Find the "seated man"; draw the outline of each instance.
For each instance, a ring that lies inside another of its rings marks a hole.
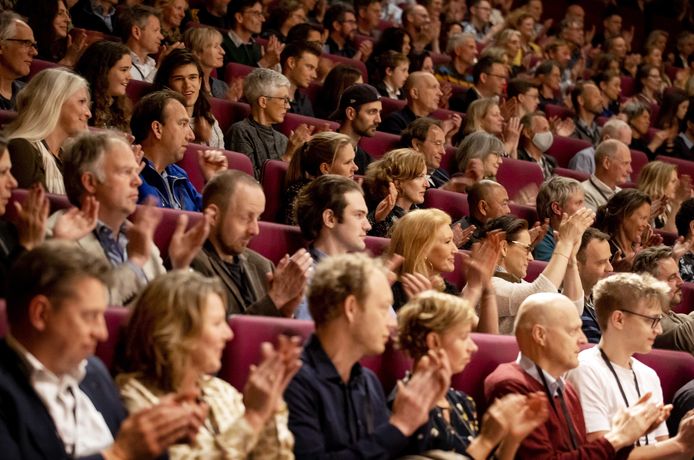
[[[509,205],[510,201],[506,189],[500,183],[490,180],[485,179],[475,183],[472,187],[468,189],[467,199],[469,211],[469,216],[465,216],[455,223],[460,223],[462,230],[474,225],[476,227],[471,238],[461,249],[470,249],[475,241],[479,240],[483,234],[483,227],[489,221],[495,218],[510,214],[511,212]]]
[[[632,172],[631,163],[631,154],[629,149],[626,145],[619,141],[614,139],[610,139],[600,143],[597,147],[595,154],[595,173],[588,179],[581,183],[585,194],[585,206],[594,211],[599,207],[606,204],[611,197],[622,189],[617,185],[628,181]]]
[[[678,236],[690,242],[694,239],[694,198],[690,198],[683,202],[676,216],[676,225]],[[691,244],[688,251],[679,258],[679,270],[683,281],[688,282],[694,282],[694,253],[691,249]]]
[[[543,239],[533,248],[533,257],[537,260],[548,262],[552,256],[556,243],[554,231],[559,228],[564,214],[571,216],[578,210],[584,208],[584,193],[580,183],[574,179],[559,176],[555,176],[542,184],[538,193],[536,201],[536,207],[539,221],[543,223],[549,220],[549,227]]]
[[[509,81],[507,87],[507,100],[515,102],[516,109],[512,116],[516,116],[522,118],[526,115],[537,111],[539,104],[539,90],[538,85],[528,80],[520,78],[516,78]]]
[[[553,172],[557,165],[557,162],[555,158],[545,153],[552,145],[554,138],[548,120],[543,112],[535,112],[524,115],[521,119],[522,130],[518,150],[518,159],[537,163],[540,167],[545,181],[552,177]]]
[[[192,20],[201,24],[219,29],[229,29],[230,27],[227,17],[227,12],[230,0],[204,0],[198,3],[199,8],[191,8],[190,15]]]
[[[589,227],[583,234],[581,244],[576,255],[577,266],[584,294],[584,310],[581,317],[583,324],[582,329],[589,343],[599,343],[601,336],[601,330],[597,321],[592,292],[593,288],[598,281],[611,273],[613,268],[610,262],[611,252],[609,241],[610,236],[593,227]]]
[[[598,321],[602,330],[602,337],[598,346],[582,351],[578,356],[579,366],[568,373],[568,379],[579,392],[588,441],[600,439],[612,429],[614,421],[612,417],[621,409],[649,399],[660,407],[657,426],[638,439],[632,454],[635,458],[668,459],[678,456],[690,459],[694,453],[694,414],[682,422],[683,429],[676,437],[669,439],[665,420],[669,414],[669,408],[662,407],[663,397],[659,378],[655,371],[632,357],[634,353],[649,353],[656,337],[661,332],[662,306],[668,303],[668,286],[647,274],[619,273],[598,282],[594,289],[594,300]]]
[[[246,154],[253,164],[256,177],[259,177],[264,161],[271,159],[280,159],[288,163],[297,149],[309,138],[311,133],[305,125],[300,125],[290,138],[273,129],[273,124],[282,123],[290,105],[289,90],[291,85],[289,81],[284,75],[269,69],[256,69],[245,77],[243,84],[243,93],[246,100],[251,106],[251,112],[247,118],[233,124],[225,135],[226,149]]]
[[[0,36],[4,38],[0,47],[0,110],[16,110],[15,101],[18,92],[26,84],[19,79],[27,76],[30,72],[30,68],[34,57],[38,54],[36,49],[34,35],[31,27],[16,14],[10,11],[0,12]]]
[[[175,163],[182,160],[189,142],[194,141],[194,135],[190,125],[190,120],[185,107],[185,100],[181,94],[167,89],[149,94],[141,99],[134,108],[130,124],[135,143],[141,145],[144,154],[143,161],[145,165],[140,174],[141,181],[138,202],[143,204],[149,196],[155,197],[161,207],[192,211],[202,211],[201,196],[190,181],[186,172]],[[220,151],[214,150],[198,151],[198,164],[205,180],[209,180],[216,173],[227,169],[228,163],[226,156]]]
[[[603,104],[601,94],[599,89],[594,83],[590,82],[585,83],[579,82],[574,87],[571,92],[571,99],[576,115],[574,119],[575,130],[572,137],[588,141],[594,145],[598,145],[600,138],[600,129],[595,121],[597,116],[603,111]]]
[[[130,74],[132,79],[149,82],[153,82],[158,66],[158,62],[151,56],[159,52],[163,38],[158,10],[144,5],[136,5],[131,7],[126,7],[118,13],[118,20],[122,24],[121,39],[129,47],[132,64]],[[159,63],[165,54],[166,49],[160,54]]]
[[[466,113],[471,103],[478,99],[497,96],[500,97],[504,94],[504,88],[508,79],[508,69],[505,63],[502,61],[490,56],[485,56],[478,60],[474,65],[472,70],[473,80],[473,84],[468,90],[461,94],[456,94],[452,96],[449,102],[449,106],[451,110],[455,110],[462,113]]]
[[[374,87],[367,84],[357,84],[349,87],[343,91],[337,111],[333,114],[332,118],[341,123],[338,132],[349,136],[355,149],[355,161],[359,174],[364,174],[372,159],[371,155],[360,147],[359,143],[362,137],[373,137],[381,121],[382,104],[378,92]]]
[[[125,305],[132,301],[148,281],[165,272],[158,248],[153,244],[153,234],[161,219],[161,213],[149,206],[136,214],[133,224],[126,219],[136,211],[138,188],[142,181],[138,174],[139,168],[131,148],[120,135],[110,132],[91,133],[87,132],[77,138],[64,153],[62,158],[65,169],[64,179],[68,198],[74,206],[80,206],[90,201],[99,206],[95,228],[77,239],[77,245],[91,254],[109,262],[113,268],[112,282],[109,288],[109,304],[114,305]],[[177,227],[171,240],[169,251],[169,261],[174,269],[186,269],[204,241],[205,225],[203,218],[191,231],[184,233],[184,226]],[[61,230],[59,219],[67,213],[58,210],[49,220],[50,234],[55,237],[56,230]]]
[[[360,60],[365,62],[371,54],[373,47],[373,43],[368,40],[361,43],[357,49],[354,44],[353,40],[357,30],[357,23],[354,10],[351,6],[344,3],[336,2],[329,7],[324,16],[323,25],[328,35],[323,51],[330,54]]]
[[[675,313],[672,309],[680,304],[682,300],[682,286],[683,282],[679,272],[676,258],[671,247],[660,245],[643,249],[636,254],[632,266],[632,272],[637,273],[648,273],[660,281],[667,283],[669,287],[668,302],[662,305],[663,317],[661,322],[662,332],[656,337],[654,347],[688,352],[694,355],[694,313],[686,314]]]
[[[116,35],[117,33],[116,7],[119,3],[114,0],[79,0],[76,2],[67,3],[73,5],[70,9],[69,16],[74,27],[100,32],[105,34]]]
[[[451,58],[451,62],[440,66],[436,71],[436,77],[441,81],[446,81],[459,87],[467,89],[473,86],[473,80],[472,69],[477,60],[478,50],[475,42],[475,38],[472,34],[464,33],[459,33],[449,37],[447,45],[447,53]]]
[[[484,387],[486,400],[490,402],[509,393],[528,394],[540,391],[546,394],[552,408],[547,422],[528,436],[521,444],[516,454],[516,459],[603,459],[626,458],[636,440],[645,433],[657,419],[660,411],[654,403],[643,401],[638,402],[614,419],[614,423],[598,436],[587,440],[584,417],[578,394],[571,383],[564,381],[563,374],[578,366],[578,350],[586,341],[581,329],[581,320],[573,303],[565,295],[554,293],[538,293],[530,296],[521,304],[515,323],[515,333],[520,352],[516,362],[502,364],[485,379]],[[612,415],[619,413],[616,408]]]
[[[627,123],[619,119],[616,118],[608,120],[602,128],[600,142],[610,139],[615,139],[623,143],[627,146],[631,145],[632,135],[631,129]],[[568,166],[571,169],[591,174],[595,174],[595,158],[596,146],[591,146],[577,152],[570,160]]]
[[[98,342],[107,340],[108,334],[103,314],[107,307],[108,264],[100,258],[70,244],[50,241],[26,253],[17,260],[8,280],[12,287],[7,298],[7,315],[10,331],[0,342],[0,392],[2,403],[0,414],[0,443],[3,459],[73,459],[77,458],[132,459],[152,459],[164,453],[171,444],[193,440],[204,419],[205,409],[196,404],[194,395],[168,395],[165,402],[127,417],[117,389],[103,363],[93,355]]]
[[[402,133],[400,142],[400,146],[406,148],[411,148],[423,154],[426,162],[427,170],[429,177],[429,187],[439,188],[447,184],[450,179],[448,172],[441,167],[441,162],[445,154],[445,135],[443,131],[441,121],[426,117],[422,117],[417,119],[410,123]]]
[[[234,0],[229,5],[226,17],[228,23],[229,31],[224,37],[221,47],[225,50],[224,61],[225,66],[229,61],[253,67],[272,68],[279,71],[279,64],[280,56],[283,46],[274,36],[269,39],[265,48],[261,47],[252,36],[260,34],[264,20],[262,3],[258,0]]]
[[[315,333],[308,339],[302,354],[303,365],[285,391],[285,397],[289,410],[289,427],[295,438],[295,454],[297,459],[339,458],[344,459],[371,458],[394,458],[407,444],[409,436],[428,420],[429,412],[450,386],[450,367],[439,360],[423,360],[407,383],[400,383],[391,415],[387,407],[381,384],[373,372],[363,367],[359,362],[364,356],[383,354],[390,331],[396,324],[395,317],[391,314],[392,294],[387,277],[387,270],[380,262],[362,254],[345,254],[329,258],[318,265],[307,294],[309,309],[316,325]]]
[[[289,112],[314,117],[312,102],[302,90],[306,90],[317,77],[317,72],[319,60],[321,53],[320,49],[316,44],[301,42],[295,42],[287,44],[281,54],[280,61],[283,75],[290,81],[289,96],[291,101]]]
[[[259,234],[258,220],[265,208],[265,198],[261,186],[250,176],[240,171],[230,170],[216,175],[206,186],[203,192],[203,208],[211,220],[209,236],[202,249],[195,257],[191,265],[193,269],[207,276],[216,276],[220,278],[227,293],[227,313],[272,316],[292,316],[302,297],[311,263],[311,257],[303,248],[290,257],[285,255],[276,268],[271,261],[248,248],[249,242]]]

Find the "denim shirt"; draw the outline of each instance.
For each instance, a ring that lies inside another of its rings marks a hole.
[[[139,188],[139,192],[138,203],[143,203],[148,196],[154,196],[157,200],[157,205],[160,207],[185,210],[188,211],[202,211],[202,196],[195,188],[190,181],[186,172],[179,166],[172,164],[166,167],[163,174],[159,174],[154,167],[153,163],[148,158],[142,158],[145,163],[145,167],[140,175],[142,182]]]

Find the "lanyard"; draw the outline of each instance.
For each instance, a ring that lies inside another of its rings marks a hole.
[[[569,431],[570,436],[573,449],[577,449],[578,447],[577,435],[567,408],[561,387],[557,387],[557,394],[559,398],[561,410]],[[543,384],[545,392],[555,413],[559,417],[557,409],[554,402],[554,398],[549,389],[543,370],[536,364],[535,366],[538,373]]]
[[[588,179],[591,184],[605,200],[606,202],[610,200],[609,199],[595,183],[593,182],[592,177]]]
[[[627,409],[630,405],[620,380],[612,364],[605,353],[602,348],[599,348],[602,358],[613,375],[617,383],[618,387],[623,399]],[[637,378],[633,368],[631,368],[634,379],[635,388],[638,396],[640,399],[641,395],[640,390]],[[645,436],[647,446],[649,443],[648,438],[649,437]],[[637,439],[637,446],[640,446],[640,443]]]

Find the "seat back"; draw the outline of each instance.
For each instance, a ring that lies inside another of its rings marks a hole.
[[[250,112],[250,105],[238,102],[231,102],[223,99],[211,97],[209,99],[211,106],[211,111],[218,122],[223,133],[226,134],[227,131],[232,124],[247,117]]]
[[[389,244],[390,240],[389,238],[385,238],[373,236],[367,236],[365,239],[366,248],[365,250],[373,256],[376,257],[381,255],[385,250]]]
[[[636,86],[634,78],[626,76],[621,76],[621,96],[625,98],[629,98],[636,94],[635,88]]]
[[[188,217],[187,229],[193,226],[202,218],[202,213],[198,212],[186,211],[167,208],[161,208],[162,214],[162,219],[155,230],[153,240],[160,252],[162,259],[166,260],[171,239],[176,228],[179,217],[183,214]],[[137,213],[142,210],[144,206],[138,205]]]
[[[225,67],[224,74],[224,78],[227,84],[231,84],[233,78],[244,78],[256,68],[249,66],[234,62],[229,62]]]
[[[647,163],[648,165],[649,160],[646,154],[640,151],[636,150],[630,150],[632,162],[631,165],[633,171],[631,177],[631,182],[637,182],[638,177],[641,170]]]
[[[688,282],[684,282],[681,287],[682,291],[682,299],[679,305],[673,308],[673,311],[686,314],[691,313],[694,309],[694,283]]]
[[[201,193],[206,181],[199,166],[198,157],[198,151],[210,148],[199,144],[188,144],[183,159],[176,163],[185,170],[188,175],[190,181],[197,190]],[[226,150],[222,150],[223,154],[226,156],[228,163],[228,168],[242,171],[253,176],[253,167],[249,158],[243,154]]]
[[[590,176],[590,174],[566,168],[558,167],[554,169],[554,174],[563,177],[572,178],[581,182],[588,179]]]
[[[131,79],[128,84],[126,88],[126,94],[133,104],[134,105],[144,96],[150,92],[152,87],[152,84],[148,82],[132,79]]]
[[[467,199],[467,194],[431,188],[427,190],[425,197],[424,206],[426,208],[434,208],[439,209],[449,214],[454,222],[465,216],[469,216],[470,212]]]
[[[574,111],[568,108],[559,105],[551,104],[546,104],[544,108],[544,112],[546,113],[548,119],[555,117],[562,119],[573,118],[575,115]]]
[[[676,165],[679,175],[688,175],[694,179],[694,161],[691,161],[683,159],[660,155],[656,156],[656,160]]]
[[[405,100],[401,100],[393,99],[385,97],[381,97],[380,100],[382,104],[381,118],[385,119],[390,113],[398,111],[403,109],[407,104]]]
[[[355,68],[361,72],[363,81],[364,83],[368,83],[368,73],[367,69],[365,65],[362,61],[341,56],[339,56],[327,53],[323,53],[321,57],[332,61],[335,65],[342,64],[348,65]]]
[[[455,160],[456,148],[452,146],[445,146],[445,153],[441,160],[440,167],[450,174],[452,173],[453,167],[457,169],[457,165],[454,166]]]
[[[547,262],[536,260],[534,260],[529,262],[526,275],[524,279],[529,282],[533,282],[545,269],[547,265]]]
[[[539,189],[544,179],[542,171],[537,163],[509,158],[504,158],[502,163],[497,172],[497,181],[503,185],[506,189],[510,198],[513,200],[516,195],[520,191],[530,183],[535,183]]]
[[[335,122],[293,113],[286,113],[284,120],[279,126],[279,131],[283,133],[285,136],[289,137],[294,130],[301,124],[305,124],[310,127],[320,128],[323,129],[326,125],[330,131],[337,131],[339,124]]]
[[[24,203],[28,196],[30,190],[22,189],[13,189],[10,199],[6,207],[6,213],[5,218],[12,221],[16,216],[16,212],[14,204],[15,200],[21,204]],[[46,195],[49,201],[50,211],[51,214],[62,209],[67,209],[72,207],[66,195],[46,194]]]
[[[508,203],[512,214],[518,218],[525,219],[530,227],[539,219],[535,208],[530,206],[523,205],[512,203]]]
[[[17,113],[16,111],[8,110],[0,110],[0,127],[3,127],[8,124],[12,122],[17,117]]]
[[[276,264],[287,254],[291,255],[298,250],[306,246],[298,227],[268,222],[259,222],[259,226],[260,234],[253,238],[250,242],[248,247],[264,256]]]
[[[262,220],[272,222],[281,222],[282,218],[280,214],[282,212],[284,191],[285,187],[285,178],[288,167],[288,163],[280,160],[268,160],[262,165],[261,182],[266,200],[266,204],[265,209],[261,217]]]
[[[64,67],[54,62],[38,59],[34,58],[31,63],[28,78],[29,80],[35,76],[36,74],[45,69],[49,68]]]
[[[106,326],[108,331],[108,336],[107,340],[97,344],[95,355],[101,359],[109,370],[114,371],[114,360],[116,356],[118,348],[122,342],[124,335],[124,331],[129,315],[129,309],[122,307],[110,307],[104,312]]]
[[[557,161],[558,167],[567,168],[570,161],[577,152],[592,145],[590,142],[583,140],[572,138],[559,136],[555,136],[554,141],[546,153],[554,157]]]
[[[400,141],[400,136],[384,132],[376,131],[375,135],[371,137],[362,137],[359,144],[361,148],[369,154],[372,158],[377,159],[381,158],[387,152],[396,148]],[[366,171],[359,171],[360,174],[364,174]]]
[[[663,393],[663,399],[665,404],[671,403],[676,391],[694,378],[694,356],[685,352],[657,349],[653,349],[650,353],[643,355],[638,354],[633,357],[655,370],[659,377]]]

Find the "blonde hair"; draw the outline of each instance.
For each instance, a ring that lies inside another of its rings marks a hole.
[[[465,133],[469,134],[470,133],[481,131],[481,126],[482,120],[494,106],[499,106],[499,101],[497,97],[484,98],[478,99],[472,102],[469,107],[467,113],[465,129]]]
[[[411,300],[398,311],[398,342],[401,348],[416,360],[427,354],[428,348],[426,341],[428,334],[432,332],[442,334],[461,323],[474,325],[476,316],[470,303],[460,297],[433,291],[426,291]]]
[[[89,91],[88,83],[84,78],[71,71],[60,68],[50,68],[42,71],[35,75],[25,87],[17,94],[16,105],[18,114],[16,119],[6,127],[8,140],[22,138],[32,142],[44,140],[49,134],[53,132],[58,124],[63,104],[78,91],[82,89]]]
[[[418,177],[426,168],[426,164],[424,156],[415,150],[410,148],[400,148],[386,153],[383,158],[372,163],[368,167],[365,176],[364,187],[367,192],[370,202],[377,203],[381,201],[388,193],[390,182],[412,180]]]
[[[672,164],[659,161],[651,161],[641,169],[638,179],[637,188],[641,191],[648,195],[653,199],[662,196],[670,180],[672,172],[677,172],[677,167]]]
[[[434,236],[441,227],[451,225],[451,217],[446,213],[438,209],[433,208],[411,211],[397,221],[393,227],[389,246],[386,250],[386,254],[390,255],[399,254],[405,259],[396,272],[400,275],[407,273],[418,273],[428,277],[432,275],[429,268],[427,257],[432,247],[436,243]],[[437,277],[438,290],[443,290],[444,284],[441,278]]]
[[[299,150],[292,158],[290,162],[284,184],[288,185],[303,178],[315,178],[321,175],[320,166],[324,163],[332,165],[338,152],[347,145],[351,145],[351,138],[344,134],[330,131],[326,131],[314,135],[307,141],[303,145]]]
[[[186,31],[184,35],[184,41],[185,45],[191,52],[197,56],[204,51],[205,48],[212,40],[217,39],[221,42],[223,38],[222,34],[216,29],[209,27],[200,27],[198,28],[191,28]]]
[[[510,28],[508,28],[503,30],[497,37],[496,42],[496,46],[506,48],[506,43],[514,36],[518,36],[518,38],[521,38],[521,34],[520,31]],[[509,58],[513,59],[513,56],[509,56]]]
[[[130,374],[119,376],[118,382],[121,383],[134,374],[138,378],[164,393],[176,391],[184,374],[193,346],[193,342],[201,333],[204,309],[211,294],[217,294],[226,306],[226,294],[220,280],[216,278],[208,278],[196,272],[182,271],[173,271],[156,278],[148,284],[138,299],[131,314],[127,328],[123,364],[124,370]]]

